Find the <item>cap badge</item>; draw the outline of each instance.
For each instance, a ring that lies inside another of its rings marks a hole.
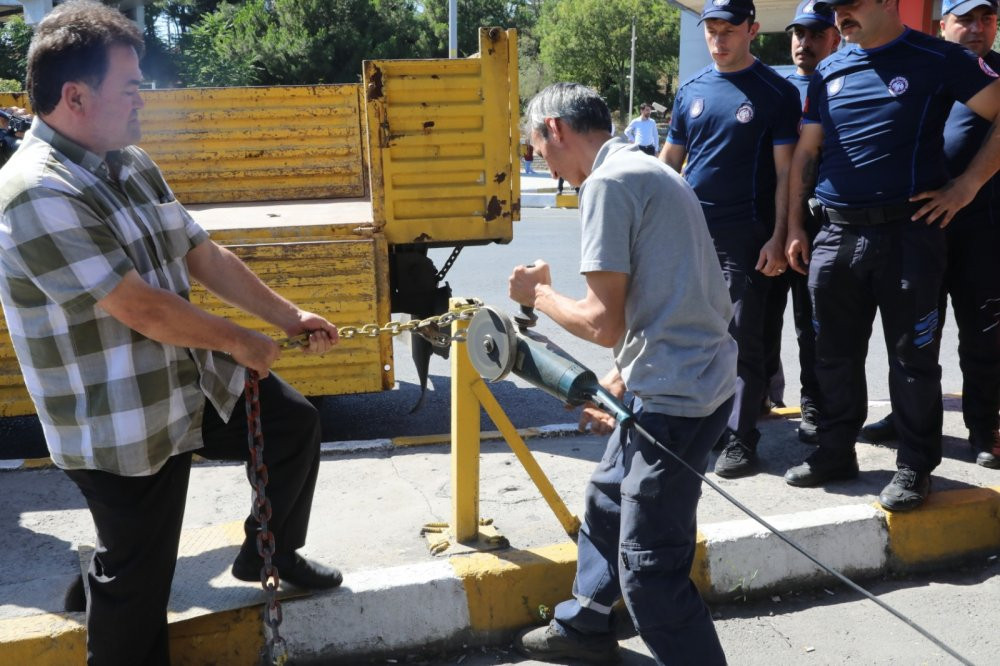
[[[713,5],[717,7],[721,7],[725,6],[729,4],[731,0],[713,0]]]
[[[803,13],[807,14],[811,14],[815,13],[814,2],[809,2],[803,9]]]
[[[908,90],[909,84],[908,80],[905,77],[899,76],[891,80],[888,85],[888,90],[891,95],[897,97],[903,94]]]
[[[745,102],[738,107],[735,115],[738,122],[745,124],[750,122],[754,116],[754,109],[752,103],[748,102]]]
[[[704,109],[704,98],[698,97],[693,100],[689,113],[690,118],[696,118],[700,116]]]

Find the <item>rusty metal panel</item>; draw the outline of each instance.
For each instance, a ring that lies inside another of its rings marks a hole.
[[[143,134],[140,144],[159,165],[176,196],[185,204],[360,197],[366,196],[367,159],[363,145],[360,87],[356,84],[335,85],[166,89],[142,91],[145,108],[140,112]],[[26,93],[0,93],[0,106],[28,106]]]
[[[347,240],[320,240],[290,243],[261,243],[227,246],[249,266],[268,285],[303,309],[318,313],[338,325],[387,322],[389,315],[387,253],[384,238],[377,236]],[[286,351],[273,369],[304,395],[333,395],[379,391],[391,388],[394,382],[391,339],[356,338],[343,340],[330,352],[321,357],[305,355],[299,350]],[[226,304],[196,285],[192,292],[192,302],[215,314],[225,317],[241,325],[277,335],[273,326]]]
[[[366,195],[358,85],[318,85],[314,86],[202,88],[143,91],[145,107],[140,114],[144,133],[140,144],[156,160],[180,200],[186,203],[358,197]]]
[[[382,230],[390,244],[420,243],[447,244],[466,241],[510,241],[513,221],[519,211],[519,194],[515,188],[518,110],[516,89],[511,91],[511,67],[516,73],[516,38],[512,30],[480,29],[480,56],[462,60],[415,60],[365,61],[363,84],[366,98],[373,215],[376,226]]]

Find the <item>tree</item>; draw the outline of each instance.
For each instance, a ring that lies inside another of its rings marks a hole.
[[[269,56],[262,64],[267,74],[263,82],[276,84],[356,82],[360,74],[362,61],[366,59],[424,57],[425,26],[418,20],[413,0],[274,0],[273,20],[259,47]]]
[[[505,28],[516,28],[523,33],[530,33],[540,13],[541,0],[457,0],[458,15],[457,28],[458,46],[458,57],[466,57],[478,52],[478,29],[482,27],[497,26]],[[428,27],[427,50],[431,57],[448,57],[448,0],[426,0],[423,4],[423,18]]]
[[[793,64],[791,56],[791,38],[789,33],[783,32],[761,34],[751,43],[751,53],[765,63],[772,66]]]
[[[178,73],[183,83],[189,86],[224,86],[251,85],[259,82],[263,71],[260,61],[263,56],[258,48],[259,36],[267,30],[268,18],[265,13],[262,0],[254,0],[239,7],[224,4],[217,10],[202,17],[181,39]]]
[[[357,82],[363,59],[422,57],[426,31],[416,12],[413,0],[272,0],[267,8],[264,0],[250,0],[238,6],[224,4],[193,26],[181,41],[181,77],[186,85],[278,85]]]
[[[635,103],[659,101],[669,108],[673,97],[672,84],[677,71],[677,55],[679,51],[679,12],[664,0],[550,0],[544,4],[538,31],[540,37],[541,57],[546,66],[546,75],[553,80],[573,80],[593,87],[609,101],[609,106],[625,111],[624,116],[630,116],[633,111],[628,109],[628,85],[631,51],[631,26],[633,15],[636,19]]]
[[[26,24],[21,16],[14,16],[0,27],[0,79],[11,79],[18,82],[17,90],[23,89],[26,73],[26,61],[28,47],[33,34],[31,27]]]

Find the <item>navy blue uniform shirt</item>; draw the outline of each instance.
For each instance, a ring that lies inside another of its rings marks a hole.
[[[887,44],[867,51],[854,45],[831,55],[820,63],[809,87],[803,123],[822,123],[824,139],[816,189],[817,198],[824,204],[836,208],[867,207],[901,204],[916,193],[941,187],[950,178],[944,157],[943,127],[954,101],[965,102],[996,79],[996,75],[983,61],[963,47],[907,28],[901,36]]]
[[[952,177],[956,177],[964,171],[984,142],[991,127],[991,122],[983,118],[962,104],[954,103],[946,123],[944,133],[944,147],[949,172]],[[983,187],[972,202],[958,213],[959,216],[985,213],[995,215],[1000,211],[1000,173],[992,177]],[[983,59],[992,70],[1000,72],[1000,54],[991,50]]]
[[[794,87],[768,66],[756,60],[753,65],[737,72],[722,73],[710,65],[681,86],[675,99],[667,142],[686,147],[687,159],[684,175],[697,194],[709,223],[723,221],[762,221],[769,229],[774,223],[774,204],[776,180],[772,146],[797,142],[800,107],[798,94]]]
[[[807,95],[808,86],[811,79],[811,75],[802,75],[794,72],[785,77],[786,79],[795,86],[799,93],[800,99],[800,106],[804,106]]]

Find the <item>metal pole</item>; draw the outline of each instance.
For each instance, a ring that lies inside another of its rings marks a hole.
[[[632,21],[631,44],[631,58],[629,84],[629,108],[626,117],[623,122],[628,123],[631,119],[634,107],[633,97],[634,93],[635,53],[636,55],[636,16],[633,16]]]
[[[449,0],[449,47],[448,56],[451,60],[457,58],[457,17],[458,13],[457,4],[457,0]]]

